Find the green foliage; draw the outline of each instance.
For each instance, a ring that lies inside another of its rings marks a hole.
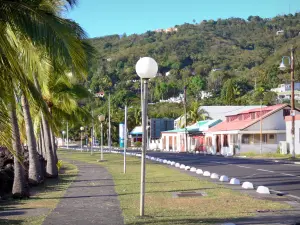
[[[129,129],[141,124],[140,111],[140,94],[141,88],[140,79],[135,72],[135,64],[141,56],[152,56],[159,64],[158,76],[149,81],[149,102],[154,104],[149,106],[149,118],[155,118],[162,117],[175,118],[183,114],[183,108],[181,104],[165,103],[159,103],[160,100],[166,100],[172,97],[177,97],[183,93],[184,86],[187,86],[187,97],[189,102],[199,101],[203,105],[239,105],[260,104],[260,100],[267,105],[276,103],[275,94],[268,91],[282,83],[289,82],[289,71],[279,71],[278,66],[283,55],[289,55],[289,49],[292,44],[296,47],[300,47],[300,40],[298,34],[300,30],[300,13],[296,13],[267,19],[256,16],[249,16],[247,20],[236,18],[203,21],[199,23],[177,25],[178,31],[169,33],[149,31],[140,35],[112,35],[88,40],[98,51],[97,56],[91,59],[87,81],[83,84],[94,92],[103,91],[112,95],[113,125],[116,131],[119,122],[123,121],[123,110],[125,104],[132,107],[129,111]],[[92,105],[96,112],[108,114],[107,99],[93,99],[88,106],[90,111]],[[296,60],[295,80],[300,80],[300,66]],[[202,99],[201,91],[210,92],[213,97]],[[276,35],[277,30],[285,30],[284,35]],[[300,54],[296,51],[296,59]],[[117,134],[113,139],[117,142]]]
[[[60,170],[61,169],[63,165],[63,161],[62,160],[58,160],[57,164],[56,165],[58,169],[59,172]]]
[[[134,146],[135,144],[135,147],[141,147],[142,145],[142,143],[138,141],[139,142],[135,142]]]

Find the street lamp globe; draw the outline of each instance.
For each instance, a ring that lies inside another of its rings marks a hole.
[[[155,77],[157,73],[158,69],[158,67],[157,63],[153,58],[149,57],[142,57],[144,58],[140,58],[136,64],[136,68],[135,66],[136,72],[140,78],[145,79],[150,79]]]
[[[84,129],[83,125],[81,128],[80,126],[80,130],[83,131]]]
[[[63,136],[65,133],[65,131],[62,131]]]
[[[104,122],[105,120],[105,116],[103,115],[99,115],[98,118],[99,122]]]
[[[284,63],[282,62],[281,61],[279,68],[279,69],[283,71],[286,70],[286,67]]]

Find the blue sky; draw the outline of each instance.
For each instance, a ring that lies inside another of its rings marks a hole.
[[[166,28],[185,23],[192,23],[194,18],[198,23],[203,20],[234,17],[239,17],[247,19],[248,15],[257,15],[263,17],[272,17],[281,14],[300,12],[300,0],[207,0],[141,0],[110,0],[106,1],[96,0],[78,0],[78,6],[66,14],[65,16],[74,20],[83,27],[90,37],[96,37],[114,34],[131,34],[135,33],[139,34],[151,30],[162,28]]]

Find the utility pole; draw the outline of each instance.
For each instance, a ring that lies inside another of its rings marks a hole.
[[[110,112],[111,114],[110,110],[110,106],[111,108],[110,103],[110,92],[109,94],[108,101],[109,115],[109,132],[108,137],[109,135],[108,140],[109,144],[108,148],[109,146],[109,151],[111,151],[111,117]]]
[[[126,172],[126,156],[127,140],[127,105],[125,105],[125,113],[124,118],[125,116],[124,123],[124,175]]]
[[[260,100],[260,154],[262,154],[262,100]]]
[[[187,105],[186,92],[186,88],[188,87],[184,86],[184,111],[185,127],[184,138],[185,152],[188,152],[188,148],[187,143],[188,145],[187,138]]]
[[[68,121],[67,123],[67,149],[69,149],[69,138],[68,125]]]
[[[292,141],[291,148],[292,158],[295,158],[295,108],[294,91],[294,55],[295,49],[292,45],[291,50],[291,108],[292,114],[291,112],[292,120],[292,126],[291,131]]]

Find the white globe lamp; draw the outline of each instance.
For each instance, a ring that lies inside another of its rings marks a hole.
[[[136,72],[140,78],[145,79],[149,79],[153,78],[157,75],[158,69],[158,65],[156,61],[153,58],[149,57],[141,57],[136,64],[136,68],[135,66]]]

